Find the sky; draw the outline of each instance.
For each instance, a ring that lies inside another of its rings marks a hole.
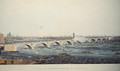
[[[25,36],[57,36],[72,35],[73,32],[78,35],[102,35],[119,36],[120,34],[120,0],[0,0],[0,32],[6,35],[6,34],[10,32],[14,35]]]

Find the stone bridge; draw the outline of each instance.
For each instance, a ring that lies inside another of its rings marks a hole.
[[[61,46],[66,44],[71,45],[73,45],[73,39],[67,39],[63,40],[58,40],[44,41],[39,41],[25,42],[15,43],[7,44],[3,44],[4,50],[7,51],[17,51],[17,48],[22,45],[24,45],[28,47],[30,49],[34,49],[35,46],[39,44],[41,46],[43,46],[47,48],[51,48],[51,46],[56,45]]]
[[[106,36],[102,36],[104,37],[85,37],[88,38],[88,41],[93,42],[95,42],[100,43],[108,40],[110,38]]]

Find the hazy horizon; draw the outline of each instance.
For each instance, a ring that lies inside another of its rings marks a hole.
[[[14,35],[25,36],[57,36],[72,35],[73,31],[77,35],[89,36],[89,35],[110,36],[120,36],[120,13],[120,0],[0,0],[0,32],[5,34],[5,35],[10,32]]]

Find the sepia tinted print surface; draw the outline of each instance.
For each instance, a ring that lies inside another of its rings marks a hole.
[[[13,65],[18,64],[18,65],[23,64],[34,64],[32,65],[39,64],[120,64],[120,19],[120,0],[0,0],[0,64],[3,65],[9,65],[9,64]],[[87,68],[82,68],[85,69]]]

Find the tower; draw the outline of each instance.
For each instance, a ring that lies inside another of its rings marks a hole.
[[[73,33],[73,38],[75,38],[75,33]]]

